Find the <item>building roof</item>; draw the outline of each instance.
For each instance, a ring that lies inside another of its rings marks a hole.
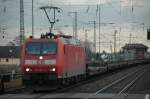
[[[146,49],[147,51],[148,47],[146,45],[142,44],[127,44],[121,48],[126,49]]]
[[[13,58],[11,57],[15,58],[19,58],[20,56],[20,46],[0,46],[0,58]]]

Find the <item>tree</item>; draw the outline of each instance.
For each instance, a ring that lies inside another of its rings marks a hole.
[[[5,45],[8,46],[15,46],[15,43],[11,41],[10,41]]]
[[[8,42],[6,45],[9,46],[20,46],[20,36],[16,36],[13,40]]]

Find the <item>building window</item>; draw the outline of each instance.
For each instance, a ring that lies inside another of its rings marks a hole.
[[[6,62],[9,62],[9,60],[10,59],[6,58]]]

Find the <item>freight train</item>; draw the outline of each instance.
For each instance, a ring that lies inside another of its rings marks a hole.
[[[30,38],[26,40],[22,47],[22,58],[21,63],[23,78],[23,83],[25,86],[34,88],[35,86],[40,87],[54,86],[65,85],[69,84],[73,82],[77,82],[87,78],[87,76],[90,76],[110,71],[110,70],[124,67],[129,66],[133,64],[147,62],[143,59],[141,59],[137,61],[136,59],[132,60],[125,60],[122,58],[122,54],[118,55],[116,53],[116,57],[120,57],[120,61],[105,61],[101,59],[103,58],[96,58],[97,54],[82,46],[81,45],[80,41],[75,39],[70,36],[60,35],[55,35],[51,33],[45,35],[43,34],[42,34],[40,39],[36,39]]]

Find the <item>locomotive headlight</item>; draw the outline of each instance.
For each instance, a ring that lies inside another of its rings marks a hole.
[[[26,68],[26,72],[29,72],[30,70],[30,68]]]
[[[53,67],[52,71],[56,71],[55,67],[54,69]]]
[[[56,70],[56,68],[51,68],[50,71],[55,72]]]

